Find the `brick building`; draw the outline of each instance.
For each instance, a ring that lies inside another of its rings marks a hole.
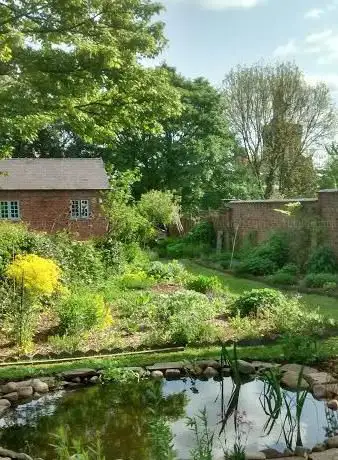
[[[31,229],[48,232],[54,232],[62,230],[67,230],[75,234],[80,239],[87,239],[93,236],[101,236],[106,232],[107,224],[101,210],[102,192],[110,187],[102,159],[9,159],[0,161],[0,220],[6,220],[14,222],[25,222]]]

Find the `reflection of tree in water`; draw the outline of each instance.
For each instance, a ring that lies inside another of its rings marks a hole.
[[[62,427],[69,425],[73,439],[79,438],[85,446],[91,444],[95,439],[98,432],[101,439],[104,453],[107,459],[129,458],[128,460],[142,460],[151,458],[153,430],[153,423],[161,418],[165,420],[175,420],[183,416],[185,405],[187,401],[184,392],[167,396],[163,395],[161,382],[143,381],[137,384],[133,383],[110,384],[102,387],[98,386],[67,394],[56,408],[52,416],[43,415],[37,420],[34,427],[28,425],[10,428],[3,431],[1,442],[3,446],[17,450],[29,450],[33,454],[48,460],[53,458],[53,449],[49,446],[56,441],[53,435]]]

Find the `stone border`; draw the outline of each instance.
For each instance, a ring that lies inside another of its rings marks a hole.
[[[280,364],[257,361],[248,362],[243,360],[237,360],[237,369],[242,376],[254,377],[267,370],[275,368],[279,368],[282,374],[281,383],[292,392],[298,389],[310,391],[317,400],[327,400],[327,407],[333,410],[338,411],[338,378],[325,372],[321,372],[314,368],[297,364],[286,364],[282,366]],[[6,413],[9,408],[28,402],[33,399],[38,399],[49,392],[64,389],[74,389],[85,386],[98,384],[104,374],[104,370],[100,369],[82,368],[62,372],[55,377],[45,377],[6,383],[0,386],[0,418]],[[155,380],[177,380],[183,377],[190,377],[205,380],[212,378],[216,380],[231,376],[231,367],[223,366],[219,360],[206,359],[196,361],[192,363],[183,362],[173,362],[159,363],[143,367],[129,367],[115,368],[133,372],[141,378],[151,378]],[[298,446],[294,452],[287,450],[282,454],[272,449],[266,449],[260,452],[246,452],[246,460],[261,460],[292,457],[307,458],[311,460],[333,460],[338,454],[338,432],[336,435],[330,438],[323,443],[317,445],[311,450]],[[0,448],[0,460],[14,459],[33,460],[29,456]],[[330,450],[325,457],[320,457],[321,453]]]

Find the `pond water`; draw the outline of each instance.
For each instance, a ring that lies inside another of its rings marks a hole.
[[[56,458],[55,450],[51,445],[55,443],[55,436],[62,427],[68,426],[71,439],[80,439],[84,445],[93,443],[98,436],[101,440],[102,446],[106,459],[139,460],[147,460],[154,458],[151,453],[154,446],[155,438],[153,430],[161,420],[165,422],[173,434],[173,443],[178,459],[189,459],[191,450],[195,444],[194,434],[187,424],[187,417],[196,417],[205,407],[208,421],[208,428],[215,433],[214,453],[216,459],[222,455],[225,438],[228,447],[232,447],[236,436],[234,419],[241,419],[239,428],[243,438],[247,438],[247,450],[258,450],[270,447],[283,451],[286,446],[282,432],[282,422],[286,412],[284,408],[269,434],[263,428],[268,418],[262,407],[261,398],[264,384],[258,379],[241,385],[237,389],[238,403],[235,413],[228,419],[223,433],[219,436],[227,405],[236,388],[230,378],[224,378],[223,382],[186,380],[157,382],[153,381],[142,381],[138,383],[112,383],[69,392],[62,391],[48,395],[41,399],[22,405],[11,411],[1,420],[0,445],[18,451],[23,451],[47,460]],[[317,401],[309,394],[305,402],[300,423],[300,432],[303,445],[310,448],[324,440],[332,413],[326,409],[324,403]],[[295,408],[295,393],[285,392],[291,407]]]

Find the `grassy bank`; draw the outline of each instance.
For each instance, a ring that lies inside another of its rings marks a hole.
[[[88,368],[103,369],[113,367],[142,366],[150,365],[157,362],[167,362],[184,361],[191,362],[198,359],[215,358],[219,358],[220,354],[220,346],[211,346],[209,347],[188,347],[183,351],[178,352],[158,353],[155,350],[154,353],[141,355],[127,355],[109,359],[105,358],[101,359],[97,358],[76,361],[64,363],[24,366],[20,367],[14,365],[0,369],[0,381],[16,380],[34,377],[51,376],[71,369]],[[271,361],[284,361],[282,345],[278,344],[273,345],[238,347],[238,355],[241,359]],[[322,360],[335,356],[338,348],[338,338],[330,338],[320,343],[320,356]],[[230,353],[232,348],[229,348]]]
[[[224,285],[228,286],[231,293],[239,295],[246,291],[253,289],[272,287],[259,281],[246,279],[233,276],[215,269],[207,268],[195,262],[189,261],[184,261],[185,267],[192,273],[197,274],[201,274],[209,276],[217,276]],[[320,313],[332,319],[338,320],[338,300],[335,298],[323,295],[299,293],[302,299],[302,303],[308,308],[312,310],[319,308]]]

